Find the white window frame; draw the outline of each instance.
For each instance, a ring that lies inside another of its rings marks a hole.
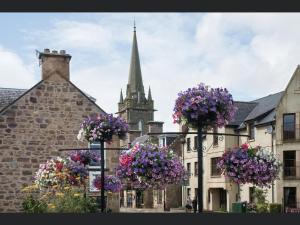
[[[101,166],[88,165],[88,168],[94,169],[98,169],[100,171],[89,171],[89,191],[92,192],[98,192],[100,191],[93,187],[93,182],[94,178],[98,175],[100,176],[101,174]],[[88,146],[91,149],[95,149],[99,150],[99,155],[100,153],[100,143],[89,143]],[[104,150],[104,169],[106,169],[106,163],[107,159],[106,154],[106,150]],[[106,143],[105,142],[104,147],[106,147]]]

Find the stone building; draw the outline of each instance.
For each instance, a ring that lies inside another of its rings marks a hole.
[[[118,114],[128,122],[130,128],[128,137],[125,141],[121,141],[121,146],[128,146],[128,143],[132,145],[138,142],[143,143],[148,141],[159,144],[159,136],[154,136],[148,137],[147,132],[163,132],[163,122],[154,121],[154,102],[152,98],[150,86],[149,88],[147,98],[145,94],[140,63],[137,40],[136,33],[136,28],[134,27],[132,48],[128,82],[126,90],[126,95],[124,99],[122,89],[120,95],[120,100],[118,104]],[[159,190],[149,190],[141,192],[129,189],[121,192],[120,201],[121,207],[132,208],[152,208],[163,209],[165,196],[163,191]]]
[[[104,110],[95,103],[95,99],[85,93],[73,84],[70,80],[69,64],[72,56],[63,51],[58,52],[45,49],[44,52],[39,53],[39,60],[41,67],[41,81],[28,90],[1,88],[0,91],[0,178],[0,212],[19,212],[21,209],[21,204],[23,196],[21,188],[32,183],[34,175],[38,168],[40,163],[44,163],[48,159],[63,154],[59,149],[66,148],[71,148],[88,147],[88,143],[78,142],[77,137],[78,131],[84,118],[95,113],[104,113]],[[118,154],[112,151],[107,153],[106,162],[109,169],[114,168],[118,162]],[[120,142],[117,139],[115,143]]]
[[[300,136],[299,132],[300,110],[300,68],[298,66],[289,83],[284,91],[273,94],[248,102],[236,102],[239,109],[236,114],[235,120],[223,128],[217,128],[211,131],[222,133],[243,134],[249,135],[251,138],[242,137],[205,135],[203,146],[204,145],[203,163],[204,171],[203,205],[205,210],[223,210],[230,211],[233,202],[237,201],[238,191],[237,186],[222,176],[216,166],[219,157],[221,157],[225,149],[234,147],[246,142],[254,147],[258,145],[277,154],[283,164],[283,168],[280,175],[280,179],[275,181],[271,188],[266,188],[267,194],[267,201],[270,203],[279,203],[292,208],[300,207],[300,187],[299,176]],[[197,136],[188,134],[183,149],[183,155],[185,168],[190,172],[189,182],[182,189],[182,200],[184,206],[188,195],[193,199],[197,194],[197,181],[198,177],[197,170],[198,165],[197,158]],[[254,202],[253,193],[256,187],[252,185],[241,185],[240,191],[241,201]]]

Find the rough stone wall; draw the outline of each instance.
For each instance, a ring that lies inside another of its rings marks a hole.
[[[69,82],[58,75],[54,74],[46,80],[44,80],[23,96],[6,110],[0,114],[0,212],[16,212],[21,210],[21,205],[23,194],[21,190],[23,186],[31,184],[34,175],[40,164],[50,158],[64,153],[57,151],[63,148],[70,148],[87,147],[88,143],[78,142],[77,137],[79,127],[84,118],[91,114],[101,112],[101,110]],[[111,163],[116,164],[118,159],[112,159],[111,155],[116,156],[117,152],[108,152],[107,156],[109,168]]]

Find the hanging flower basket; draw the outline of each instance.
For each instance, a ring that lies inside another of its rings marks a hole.
[[[40,188],[47,188],[55,186],[61,186],[65,184],[74,185],[80,185],[84,183],[88,176],[88,171],[86,167],[89,163],[94,162],[100,162],[100,157],[98,152],[94,151],[75,150],[68,153],[67,158],[58,157],[48,160],[45,164],[40,164],[39,169],[36,173],[35,178],[35,184]]]
[[[98,151],[92,150],[75,150],[68,153],[69,159],[73,161],[73,162],[77,162],[84,165],[84,166],[88,165],[92,163],[99,163],[100,161],[100,155]]]
[[[46,163],[40,164],[39,169],[36,173],[34,179],[35,177],[35,183],[40,189],[45,188],[56,186],[61,186],[65,184],[77,185],[84,181],[87,175],[87,171],[80,165],[75,165],[74,162],[68,160],[60,157],[57,157],[46,161]]]
[[[198,128],[200,121],[203,126],[212,127],[217,126],[222,127],[232,120],[237,109],[234,105],[234,102],[232,96],[226,88],[210,88],[202,83],[196,87],[190,88],[188,90],[179,93],[175,104],[173,117],[174,123],[185,124],[193,128]]]
[[[243,184],[250,183],[257,186],[262,187],[270,187],[270,185],[274,180],[279,178],[278,176],[280,171],[281,163],[276,157],[273,153],[265,149],[259,147],[255,148],[250,148],[246,143],[240,147],[229,150],[225,152],[219,161],[217,165],[219,169],[221,169],[222,173],[232,181],[238,184]]]
[[[104,187],[106,191],[111,192],[118,192],[122,190],[123,186],[120,179],[116,176],[111,175],[107,175],[103,178],[105,179],[104,182],[105,183]],[[101,177],[99,174],[98,177],[97,175],[93,181],[93,185],[96,189],[100,190],[102,186],[101,183]]]
[[[115,117],[114,118],[112,114],[100,114],[89,117],[81,124],[81,128],[77,137],[80,141],[86,140],[91,143],[92,142],[110,142],[112,139],[113,135],[117,135],[120,139],[122,139],[126,138],[126,135],[129,129],[129,127],[127,123],[120,117]]]
[[[172,152],[165,148],[160,148],[155,145],[151,144],[141,144],[137,143],[133,148],[128,151],[122,153],[119,159],[119,166],[117,169],[117,175],[126,182],[130,182],[133,188],[138,189],[143,189],[150,188],[161,189],[170,184],[181,183],[185,177],[185,173],[184,168],[179,158]]]

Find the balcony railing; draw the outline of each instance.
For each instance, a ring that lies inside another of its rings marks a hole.
[[[288,180],[293,179],[291,180],[296,179],[300,179],[300,166],[294,166],[292,167],[283,167],[283,179]]]
[[[283,204],[285,205],[285,212],[288,213],[300,213],[300,202],[295,202],[293,203],[289,202],[291,203],[287,203]]]
[[[280,128],[282,128],[281,131],[282,129],[281,135],[281,139],[283,142],[296,141],[300,141],[300,124],[297,124],[293,127],[295,128],[290,127],[288,127],[292,129],[285,129],[285,131],[283,126]]]

